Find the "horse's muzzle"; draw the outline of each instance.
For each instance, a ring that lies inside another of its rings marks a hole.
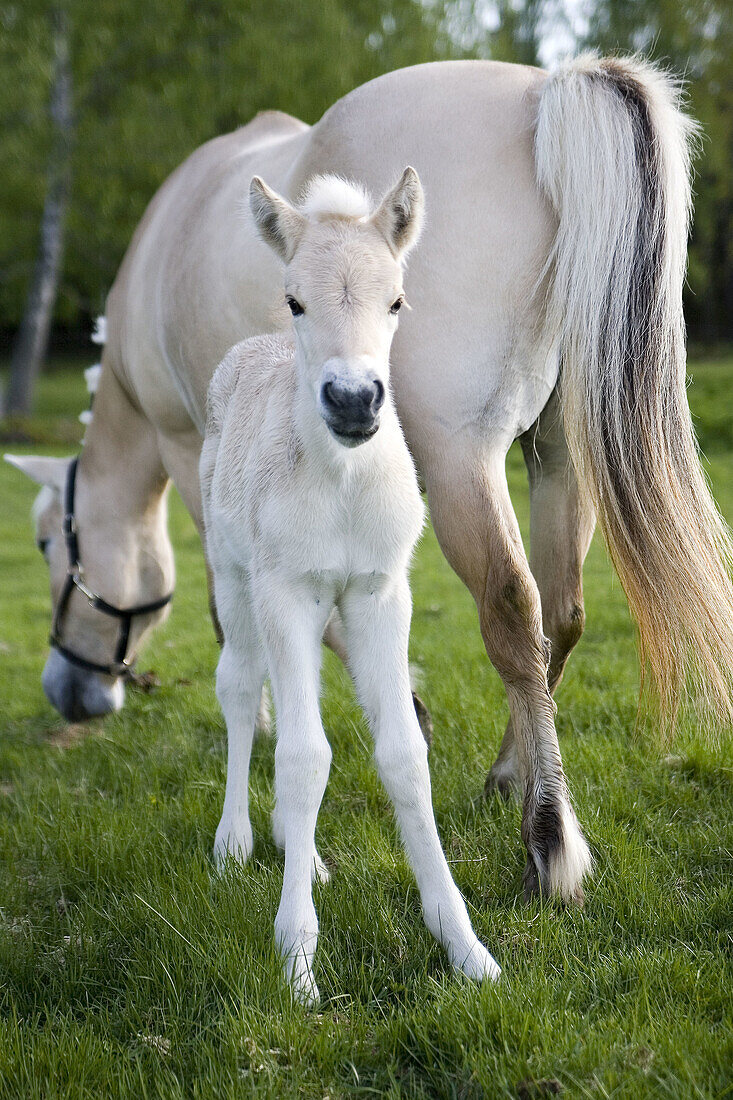
[[[124,686],[121,679],[115,679],[77,668],[68,661],[57,650],[51,649],[42,676],[42,685],[47,698],[54,708],[69,722],[79,722],[121,709],[124,701]]]

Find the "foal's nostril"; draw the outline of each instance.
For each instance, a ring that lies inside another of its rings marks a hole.
[[[357,398],[364,410],[370,412],[373,416],[379,411],[384,401],[384,388],[382,384],[379,380],[373,380],[375,381],[362,385],[357,392]]]
[[[333,382],[329,381],[322,385],[322,399],[325,405],[334,408],[338,407],[335,394],[335,388]]]

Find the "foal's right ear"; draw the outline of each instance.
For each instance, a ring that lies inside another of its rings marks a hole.
[[[305,217],[296,210],[281,196],[267,186],[261,178],[255,176],[251,181],[249,195],[250,208],[260,235],[286,263],[290,262],[302,235],[306,222]]]
[[[26,456],[7,454],[3,456],[5,461],[19,469],[37,483],[43,486],[48,486],[62,492],[65,486],[70,459],[42,456]]]

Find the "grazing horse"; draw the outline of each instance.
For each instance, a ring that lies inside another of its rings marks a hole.
[[[353,679],[374,735],[377,767],[396,809],[402,838],[418,882],[426,924],[445,948],[454,967],[473,979],[498,978],[500,969],[477,938],[441,847],[432,809],[426,746],[412,704],[408,666],[408,644],[411,604],[407,567],[425,518],[415,472],[389,389],[389,352],[403,298],[402,261],[419,237],[424,197],[416,173],[409,167],[374,211],[362,190],[335,177],[315,177],[296,209],[255,177],[249,199],[260,234],[285,263],[285,295],[293,316],[293,335],[256,336],[233,347],[215,372],[208,391],[208,415],[200,465],[206,548],[224,640],[217,673],[217,692],[228,727],[229,755],[225,804],[214,847],[217,858],[247,859],[253,847],[247,796],[249,761],[264,676],[269,673],[277,717],[273,834],[286,853],[283,886],[275,927],[286,975],[297,998],[310,1005],[319,999],[311,968],[319,931],[310,880],[327,877],[313,838],[332,756],[318,706],[321,637],[334,607],[340,608]]]
[[[689,145],[695,129],[681,110],[674,81],[641,60],[583,57],[551,74],[533,68],[489,62],[440,62],[390,73],[350,93],[311,128],[290,117],[271,113],[200,148],[161,186],[137,230],[107,302],[108,334],[94,416],[76,469],[75,522],[87,590],[119,609],[149,605],[169,593],[173,570],[165,523],[166,487],[171,477],[201,527],[198,465],[208,381],[227,349],[242,339],[289,325],[278,261],[241,208],[252,175],[261,174],[291,200],[314,174],[337,173],[381,193],[406,161],[416,167],[425,190],[430,223],[409,271],[416,308],[406,316],[393,345],[391,380],[400,422],[428,496],[432,521],[444,554],[475,598],[484,645],[506,687],[511,719],[489,783],[521,791],[526,852],[525,889],[579,899],[586,863],[573,845],[573,822],[554,721],[553,693],[583,628],[582,566],[597,514],[639,629],[643,663],[650,668],[665,714],[671,715],[691,682],[715,715],[730,719],[733,672],[733,593],[729,573],[732,547],[699,465],[686,396],[682,294],[690,204]],[[119,705],[121,688],[111,663],[119,649],[119,623],[73,586],[57,631],[67,655],[52,649],[44,674],[46,694],[66,714],[92,713]],[[61,529],[68,462],[24,459],[20,464],[50,488],[38,513],[38,534],[46,546],[54,605],[67,587],[68,555]],[[514,439],[522,439],[530,481],[531,553],[527,561],[507,489],[504,458]],[[161,608],[131,618],[128,656],[165,611]],[[74,665],[69,652],[108,667],[108,674]]]

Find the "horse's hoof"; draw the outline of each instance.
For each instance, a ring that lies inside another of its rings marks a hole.
[[[553,890],[547,876],[540,876],[534,861],[530,855],[527,860],[522,878],[523,886],[524,900],[528,903],[535,899],[551,900],[558,903],[562,906],[571,906],[583,908],[585,899],[582,885],[578,883],[562,892],[557,889]]]
[[[417,694],[413,691],[412,695],[414,707],[416,714],[423,736],[428,748],[432,747],[434,730],[432,719],[430,713],[425,704]]]
[[[495,765],[488,774],[484,786],[484,798],[488,799],[495,794],[500,795],[506,802],[519,797],[519,779],[514,773]]]
[[[554,821],[552,816],[545,816],[543,833],[523,826],[523,835],[527,849],[528,857],[523,876],[524,895],[527,900],[537,896],[558,901],[562,904],[583,907],[584,901],[583,880],[592,870],[592,858],[586,841],[569,806]]]

